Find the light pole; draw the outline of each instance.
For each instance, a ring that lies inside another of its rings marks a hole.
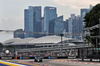
[[[99,45],[100,43],[100,17],[99,19]]]
[[[98,53],[100,41],[100,17],[99,19],[99,33],[97,38],[96,39],[96,47],[98,50],[96,52],[97,55]],[[99,38],[99,42],[98,44],[98,40]]]
[[[85,41],[84,38],[85,40],[84,36],[85,32],[84,25],[83,26],[83,56],[82,56],[84,60],[84,54],[85,56],[84,51],[85,44],[84,41]]]
[[[84,57],[84,31],[83,33],[83,59]]]
[[[62,29],[61,31],[61,35],[60,33],[61,39],[61,57],[62,55],[62,51],[63,47],[62,42],[62,38],[64,34],[62,34]]]

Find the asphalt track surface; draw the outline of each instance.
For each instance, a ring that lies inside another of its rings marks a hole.
[[[7,61],[3,60],[0,60],[0,66],[100,66],[100,62],[83,62],[71,59],[43,59],[43,62],[34,62],[34,59],[30,59],[26,60],[5,60]]]
[[[0,60],[0,66],[38,66],[36,65],[31,65],[23,63],[19,63],[8,60]]]

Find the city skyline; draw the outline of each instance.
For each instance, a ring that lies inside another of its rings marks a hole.
[[[53,0],[0,0],[0,66],[86,66],[96,66],[100,65],[100,0]]]
[[[85,17],[85,14],[89,12],[89,10],[93,9],[92,8],[91,4],[89,9],[81,9],[81,15],[75,16],[75,14],[71,14],[71,16],[68,20],[67,18],[68,21],[67,22],[65,21],[63,21],[63,15],[59,17],[57,17],[57,14],[56,7],[50,7],[46,6],[44,9],[44,17],[41,16],[41,6],[33,6],[35,7],[31,6],[28,6],[28,9],[24,9],[24,31],[27,32],[31,32],[29,31],[34,32],[41,32],[41,28],[42,29],[45,28],[43,32],[42,30],[42,32],[50,33],[54,33],[56,34],[61,33],[61,29],[62,31],[62,32],[66,33],[66,31],[72,34],[73,33],[77,33],[75,32],[80,33],[82,33],[82,29],[83,31],[82,27],[83,23],[82,25],[83,20],[82,22],[84,15]],[[14,31],[14,38],[26,38],[31,37],[38,38],[44,36],[46,35],[33,34],[27,33],[24,34],[23,31],[22,33],[23,29],[18,29]],[[73,35],[75,36],[70,36],[70,38],[79,39],[83,40],[81,38],[83,37],[79,35],[80,36],[77,36]],[[64,23],[65,22],[66,25],[65,26]],[[47,34],[48,36],[50,35],[48,34]],[[43,24],[44,22],[44,26]],[[68,37],[67,35],[66,37]],[[67,25],[68,24],[68,27]],[[19,32],[16,32],[17,31]]]
[[[65,0],[62,2],[60,1],[62,0],[57,1],[59,0],[47,0],[49,1],[43,0],[39,0],[37,1],[33,0],[27,1],[29,0],[19,0],[21,1],[17,0],[12,1],[14,0],[1,0],[0,3],[0,10],[1,8],[0,15],[1,13],[0,18],[0,28],[3,30],[12,30],[21,29],[19,28],[23,29],[24,27],[24,9],[27,9],[28,6],[42,6],[42,16],[44,15],[43,10],[44,7],[47,6],[55,7],[57,8],[57,12],[58,16],[63,15],[64,15],[64,20],[68,18],[70,15],[70,14],[74,14],[73,13],[77,15],[80,15],[80,9],[83,8],[88,8],[90,4],[95,5],[100,2],[98,1],[100,0],[89,0],[85,1],[87,0],[81,1],[84,2],[80,5],[82,6],[76,6],[81,4],[76,3],[76,2],[71,0],[70,2]],[[0,39],[1,42],[3,40],[1,39]],[[77,0],[80,1],[82,0]],[[89,1],[91,2],[86,2]],[[68,5],[71,4],[73,5]],[[0,36],[1,37],[4,35]],[[43,1],[45,2],[42,2]]]
[[[80,15],[80,9],[83,8],[88,8],[90,4],[94,6],[95,5],[100,2],[98,1],[100,0],[83,0],[85,1],[77,0],[72,1],[74,0],[67,1],[69,0],[62,0],[64,1],[60,0],[59,1],[57,0],[47,0],[49,1],[45,0],[36,0],[38,1],[34,0],[29,0],[31,1],[27,0],[19,0],[21,1],[17,0],[0,0],[0,10],[1,8],[0,15],[0,28],[3,29],[9,29],[13,30],[22,28],[23,30],[24,28],[24,24],[23,26],[24,22],[24,12],[23,10],[28,8],[28,6],[42,6],[42,18],[44,16],[44,12],[43,11],[44,11],[44,7],[47,6],[56,7],[57,9],[58,16],[64,15],[62,16],[64,16],[64,20],[70,17],[70,14],[73,14]],[[13,24],[18,24],[15,26],[13,26]],[[6,23],[6,22],[10,22],[11,23]],[[79,2],[81,3],[77,3],[77,1]],[[6,25],[6,27],[4,26],[2,25]],[[13,27],[13,28],[11,27],[12,25]]]

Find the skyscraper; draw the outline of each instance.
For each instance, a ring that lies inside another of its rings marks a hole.
[[[88,14],[89,10],[89,9],[81,9],[81,17],[83,20],[87,12]]]
[[[59,34],[61,34],[62,33],[64,29],[63,16],[59,16],[61,17],[56,18],[54,22],[55,22],[54,31],[54,33]]]
[[[73,33],[72,38],[79,39],[81,40],[82,36],[81,34],[83,29],[82,28],[83,25],[81,21],[81,17],[80,16],[76,16],[72,23],[72,35]]]
[[[82,33],[83,28],[82,30],[82,24],[81,17],[79,16],[75,16],[75,14],[71,14],[71,16],[68,20],[68,31],[71,35],[68,37],[76,39],[81,39],[82,36],[79,34]],[[80,35],[77,35],[78,34]]]
[[[25,9],[24,12],[24,31],[27,32],[29,31],[29,16],[28,18],[29,14],[29,10],[27,9]],[[27,33],[23,36],[25,37],[29,37],[29,33]]]
[[[54,19],[57,18],[56,8],[54,7],[45,7],[44,10],[44,31],[47,33],[49,33],[49,21]]]
[[[64,34],[66,34],[63,36],[68,38],[68,35],[65,35],[70,31],[67,30],[69,29],[68,26],[68,19],[65,21],[63,21],[64,25],[63,35]]]
[[[49,33],[51,33],[60,34],[62,30],[63,32],[64,28],[63,17],[64,16],[59,16],[61,17],[58,17],[50,21],[49,22]]]
[[[44,17],[41,18],[42,26],[42,32],[44,32]]]
[[[65,33],[68,32],[68,18],[65,22],[64,20],[64,31]]]
[[[85,8],[81,9],[80,13],[81,11],[80,15],[81,13],[81,19],[83,23],[83,25],[85,25],[83,19],[84,21],[84,18],[87,12],[88,13],[93,7],[94,6],[90,5],[89,9]]]
[[[82,30],[84,29],[85,25],[84,18],[87,12],[88,13],[93,7],[91,4],[88,10],[87,8],[81,9],[80,13],[81,11],[80,15],[81,13],[81,22],[83,23]],[[85,32],[85,34],[89,34],[89,32]]]
[[[38,32],[36,33],[41,32],[42,32],[42,24],[41,11],[41,6],[35,6],[37,7],[33,7],[34,12],[35,10],[34,14],[35,18],[34,19],[34,23],[35,29],[34,27],[34,32]],[[36,38],[41,37],[41,35],[39,34],[34,34],[35,39]]]
[[[42,31],[41,26],[41,6],[35,6],[37,7],[29,6],[29,8],[24,10],[24,31],[26,31],[25,37],[40,37],[40,35],[35,33],[36,32],[41,32]]]
[[[71,35],[72,33],[73,27],[72,29],[73,25],[73,23],[72,25],[74,18],[75,20],[75,14],[71,14],[71,16],[68,20],[68,27],[69,29],[68,30]],[[72,36],[69,37],[72,38]]]

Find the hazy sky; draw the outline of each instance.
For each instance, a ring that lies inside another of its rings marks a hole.
[[[76,13],[74,14],[79,15],[80,13],[80,9],[83,8],[89,8],[90,3],[92,5],[97,5],[95,4],[100,3],[100,0],[0,0],[0,30],[11,30],[20,29],[20,28],[24,29],[24,9],[27,9],[29,5],[30,6],[42,6],[42,17],[43,15],[43,10],[45,6],[52,6],[57,7],[57,10],[58,16],[64,15],[64,20],[68,18],[69,16],[70,18],[70,14]],[[9,37],[10,38],[12,38],[12,36],[12,32],[11,34],[5,33],[0,33],[0,42],[5,40],[7,39],[9,38],[8,37],[7,36],[10,35],[11,37]],[[6,37],[7,37],[6,39],[5,37]]]

